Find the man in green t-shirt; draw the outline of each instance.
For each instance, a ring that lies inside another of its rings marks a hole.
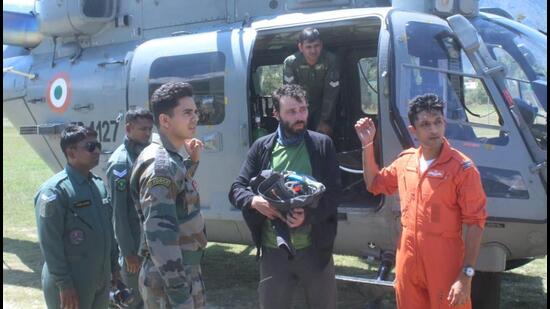
[[[308,107],[305,91],[299,85],[287,84],[276,90],[273,95],[274,115],[280,121],[276,132],[258,139],[250,148],[240,174],[232,185],[229,197],[233,205],[242,210],[243,216],[249,227],[257,247],[261,249],[259,295],[261,308],[290,308],[294,289],[300,282],[304,289],[307,302],[311,308],[336,308],[336,286],[332,253],[337,223],[336,214],[337,196],[340,190],[340,176],[336,160],[336,153],[331,139],[326,135],[307,130],[308,118]],[[311,176],[325,185],[326,189],[316,208],[294,208],[284,216],[264,198],[255,194],[250,187],[252,178],[257,176],[265,169],[272,169],[276,171],[294,171],[300,174]],[[287,251],[277,246],[277,236],[271,221],[281,219],[290,228],[291,242],[295,249],[294,258],[290,259]]]

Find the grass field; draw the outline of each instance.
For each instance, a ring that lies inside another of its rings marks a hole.
[[[40,277],[43,260],[38,246],[32,199],[39,185],[53,174],[17,132],[5,119],[3,125],[3,308],[45,308],[41,288]],[[208,247],[203,269],[205,283],[207,287],[208,308],[258,308],[256,289],[258,277],[258,268],[254,258],[255,250],[247,246],[216,243],[211,243]],[[501,308],[546,308],[547,300],[547,261],[546,257],[503,274]],[[339,308],[365,308],[365,302],[380,292],[358,284],[338,282]],[[374,274],[376,270],[372,268],[361,259],[356,257],[336,255],[337,274]],[[395,307],[393,296],[389,292],[379,304],[378,308],[391,308]],[[296,308],[305,308],[303,299],[298,298]]]

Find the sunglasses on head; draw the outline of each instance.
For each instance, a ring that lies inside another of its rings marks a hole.
[[[97,147],[100,151],[102,147],[100,142],[96,141],[90,141],[85,144],[85,149],[89,152],[94,152]]]

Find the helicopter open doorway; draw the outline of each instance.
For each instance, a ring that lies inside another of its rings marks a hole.
[[[340,96],[334,112],[334,133],[332,137],[335,144],[342,177],[343,194],[338,207],[339,224],[338,239],[340,249],[347,253],[368,255],[373,252],[366,252],[373,248],[378,251],[377,244],[365,242],[360,253],[357,249],[357,231],[368,227],[364,220],[380,220],[389,216],[392,221],[398,209],[383,208],[384,198],[380,196],[374,196],[366,190],[362,175],[361,146],[353,126],[358,119],[367,116],[378,122],[380,118],[379,95],[379,43],[382,30],[383,20],[378,14],[356,18],[334,19],[327,22],[310,23],[298,26],[263,29],[259,28],[251,55],[249,94],[249,102],[250,144],[261,135],[275,131],[278,123],[272,116],[273,108],[271,98],[271,92],[283,84],[282,68],[284,59],[297,51],[297,39],[300,31],[306,27],[313,27],[319,29],[323,43],[323,49],[330,51],[335,55],[341,67]],[[376,236],[382,246],[391,243],[393,234],[386,231],[380,231],[381,235]],[[382,133],[376,137],[376,146],[377,162],[382,163]]]

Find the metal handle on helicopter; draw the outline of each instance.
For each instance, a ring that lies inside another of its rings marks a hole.
[[[27,73],[16,70],[14,67],[6,67],[8,68],[3,68],[3,73],[11,73],[29,78],[31,80],[33,80],[37,78],[38,76],[38,74]]]
[[[98,66],[103,67],[107,66],[108,65],[113,65],[118,64],[122,65],[126,62],[123,60],[113,60],[109,61],[103,62],[97,64]]]
[[[533,173],[535,173],[547,167],[547,162],[546,160],[535,164],[531,166],[530,167],[530,171]]]

